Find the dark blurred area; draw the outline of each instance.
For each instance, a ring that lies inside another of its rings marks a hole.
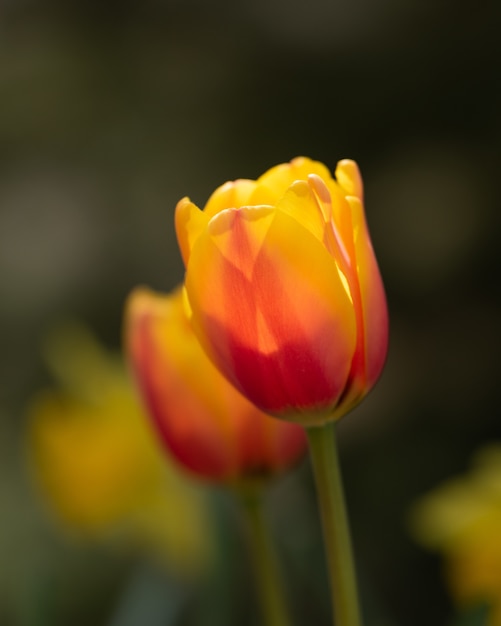
[[[212,191],[225,180],[256,177],[275,164],[302,154],[323,161],[333,170],[339,159],[352,157],[359,163],[365,183],[367,215],[388,296],[391,318],[391,344],[386,370],[374,393],[339,426],[343,468],[368,626],[443,626],[455,612],[443,586],[440,561],[417,546],[409,535],[405,516],[414,500],[442,479],[465,468],[475,447],[501,437],[498,398],[500,323],[499,203],[501,8],[497,3],[328,1],[258,0],[243,2],[192,0],[107,2],[4,0],[0,9],[0,551],[0,618],[1,626],[133,626],[137,624],[252,624],[253,587],[230,506],[218,491],[213,504],[222,520],[226,569],[187,588],[168,587],[175,598],[193,597],[207,611],[205,622],[193,609],[182,612],[183,620],[159,621],[123,609],[139,570],[142,602],[151,608],[166,589],[155,567],[97,546],[68,545],[47,520],[26,474],[24,452],[26,406],[34,392],[50,381],[40,353],[41,337],[59,320],[76,317],[91,326],[105,346],[120,348],[123,300],[137,283],[168,291],[182,280],[183,269],[173,227],[173,208],[183,195],[202,206]],[[326,580],[311,475],[306,464],[273,489],[268,507],[296,604],[296,624],[329,624]],[[64,585],[55,593],[45,567],[48,562]],[[43,607],[60,592],[66,598],[42,618]],[[226,612],[213,608],[227,602],[233,607]]]

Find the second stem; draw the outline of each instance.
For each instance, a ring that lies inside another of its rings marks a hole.
[[[240,498],[246,517],[251,557],[254,562],[256,584],[260,598],[263,615],[263,622],[268,626],[289,626],[290,622],[280,573],[270,535],[263,514],[261,489],[257,488],[240,493]]]

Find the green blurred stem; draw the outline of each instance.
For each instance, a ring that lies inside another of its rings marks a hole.
[[[262,502],[262,489],[258,487],[238,491],[246,516],[250,554],[254,564],[256,585],[263,613],[263,623],[267,626],[289,626],[290,622],[279,568],[268,527],[264,518]]]
[[[330,577],[331,595],[336,626],[361,626],[361,620],[355,571],[348,519],[346,509],[335,435],[335,424],[332,422],[320,427],[312,427],[307,429],[310,451],[317,491]]]

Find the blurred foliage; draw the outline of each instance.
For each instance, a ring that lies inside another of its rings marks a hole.
[[[173,585],[167,579],[187,583],[208,568],[213,550],[213,533],[207,498],[166,458],[156,440],[119,357],[105,352],[87,329],[75,323],[57,327],[47,338],[44,353],[58,386],[37,393],[30,402],[26,435],[26,456],[34,488],[38,488],[38,498],[62,540],[87,552],[101,546],[119,559],[147,561],[146,575],[138,573],[139,584],[134,581],[132,599],[137,595],[136,586],[145,587],[144,580],[152,579],[151,568],[158,570],[152,581],[163,580],[166,593]],[[28,611],[27,623],[64,623],[76,609],[80,618],[83,607],[61,604],[66,583],[54,567],[45,564],[45,576],[36,579],[36,593],[41,602],[34,601],[32,619]],[[67,594],[72,597],[74,590],[69,587]],[[155,610],[155,601],[146,614]]]
[[[0,8],[0,457],[0,624],[7,626],[42,624],[38,606],[64,603],[45,624],[109,624],[131,597],[153,610],[166,575],[104,546],[73,545],[49,525],[30,487],[23,455],[27,401],[49,381],[39,339],[60,319],[73,316],[84,320],[107,346],[119,347],[123,300],[132,287],[141,282],[166,292],[182,279],[182,266],[172,226],[173,206],[186,193],[201,205],[215,187],[229,178],[254,177],[272,165],[303,153],[333,166],[340,157],[356,158],[364,175],[368,219],[388,293],[392,325],[390,354],[384,376],[365,404],[340,424],[342,459],[368,625],[443,626],[454,612],[441,578],[440,558],[417,547],[406,530],[405,515],[411,502],[444,479],[465,469],[473,447],[499,437],[498,383],[499,305],[498,208],[500,8],[496,3],[393,1],[342,3],[313,0],[306,6],[297,0],[205,1],[154,0],[121,2],[6,0]],[[297,606],[297,623],[328,624],[328,604],[314,498],[308,466],[273,489],[268,510],[286,566],[291,597]],[[226,500],[217,496],[213,504],[227,531],[219,543],[224,565],[193,588],[174,588],[170,610],[188,594],[193,623],[212,605],[215,624],[248,623],[254,615],[245,557]],[[213,596],[228,598],[227,582],[235,590],[226,608]]]
[[[453,626],[487,626],[488,622],[489,606],[481,605],[467,611],[456,620],[453,624]]]
[[[39,392],[31,401],[27,434],[27,454],[34,480],[65,531],[86,537],[102,537],[121,529],[132,543],[137,543],[185,573],[193,569],[199,569],[209,556],[210,524],[202,496],[165,455],[158,444],[120,358],[104,351],[87,329],[76,323],[68,323],[52,331],[46,342],[46,358],[60,387]]]

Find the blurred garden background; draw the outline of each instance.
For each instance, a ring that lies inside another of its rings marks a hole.
[[[99,388],[110,372],[98,352],[120,352],[123,301],[138,283],[167,292],[182,280],[183,268],[173,229],[173,207],[185,194],[202,207],[211,192],[227,179],[255,178],[275,164],[302,154],[323,161],[333,170],[341,158],[356,159],[364,176],[367,216],[388,295],[391,322],[390,351],[384,375],[368,399],[339,425],[342,462],[367,626],[444,626],[458,613],[444,582],[442,557],[421,547],[410,532],[409,511],[416,500],[448,477],[467,471],[476,448],[501,439],[499,402],[500,290],[499,232],[500,78],[500,7],[494,3],[397,1],[271,0],[150,0],[126,2],[3,0],[0,9],[0,626],[140,626],[256,624],[260,622],[238,510],[223,490],[191,484],[166,490],[173,504],[155,502],[152,520],[136,524],[135,531],[65,518],[44,491],[43,471],[50,473],[51,456],[37,457],[35,423],[41,411],[40,391],[62,384],[71,386],[84,370]],[[310,467],[305,461],[271,488],[266,506],[283,562],[297,625],[330,623],[326,576]],[[69,322],[91,353],[87,364],[75,364],[57,332]],[[87,431],[61,440],[69,464],[79,462],[94,445]],[[107,465],[122,474],[131,464],[114,465],[116,439],[104,437],[103,465],[93,481],[107,484]],[[118,500],[135,480],[133,471],[116,483]],[[86,490],[76,477],[72,498]],[[148,540],[140,540],[137,528],[148,529]],[[73,476],[57,466],[56,475]],[[104,494],[101,507],[115,496]]]

